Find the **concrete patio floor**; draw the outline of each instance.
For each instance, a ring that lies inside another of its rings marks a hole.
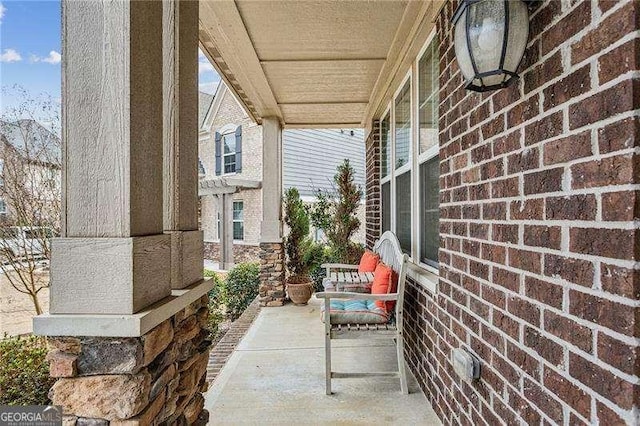
[[[281,308],[263,308],[253,324],[205,396],[205,407],[210,411],[210,424],[374,424],[439,425],[440,422],[412,376],[409,381],[410,395],[401,395],[398,378],[333,379],[333,396],[324,395],[324,330],[320,318],[320,303],[313,298],[308,306],[287,305]],[[333,359],[334,371],[396,371],[395,347],[392,341],[343,340],[334,342]]]

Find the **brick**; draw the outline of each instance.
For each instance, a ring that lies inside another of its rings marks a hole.
[[[640,219],[640,191],[620,191],[616,192],[606,193],[602,194],[602,218],[606,221],[627,221],[629,222]]]
[[[561,243],[561,231],[560,227],[554,226],[530,225],[524,225],[524,244],[528,246],[542,247],[552,249],[559,250]]]
[[[564,401],[581,415],[589,420],[591,411],[591,398],[587,394],[568,379],[562,376],[550,368],[546,367],[544,369],[543,381],[544,386]]]
[[[598,351],[598,358],[603,361],[619,370],[631,375],[636,375],[640,368],[640,348],[636,345],[625,343],[602,332],[599,332],[597,337]]]
[[[548,110],[563,104],[572,99],[587,92],[591,89],[590,65],[588,64],[551,85],[544,90],[544,111]]]
[[[635,270],[613,265],[602,263],[601,266],[601,283],[603,290],[613,294],[615,294],[632,299],[640,299],[640,270]]]
[[[562,178],[564,173],[564,169],[559,167],[559,168],[550,169],[526,174],[524,176],[524,191],[525,195],[554,192],[562,190]]]
[[[579,324],[574,320],[562,315],[557,314],[548,310],[544,314],[544,330],[553,335],[574,345],[584,351],[588,353],[592,352],[593,346],[591,329]]]
[[[480,167],[480,177],[484,180],[493,179],[504,175],[504,163],[502,158],[498,158],[498,159],[488,162],[484,164]]]
[[[481,248],[481,258],[495,263],[504,264],[506,260],[506,249],[504,246],[500,246],[486,243],[482,243]]]
[[[586,1],[576,6],[570,13],[552,26],[541,35],[542,45],[542,55],[545,55],[556,48],[569,38],[576,34],[591,22],[591,9],[590,2]]]
[[[493,148],[493,152],[495,156],[502,155],[507,153],[512,152],[521,148],[521,144],[520,140],[522,132],[522,129],[517,129],[505,135],[499,137],[492,142]]]
[[[545,262],[544,275],[555,278],[560,278],[570,282],[588,287],[592,287],[594,280],[594,266],[592,262],[586,260],[571,258],[561,255],[545,254],[544,258]]]
[[[538,64],[529,71],[525,73],[523,77],[524,85],[524,93],[526,94],[551,81],[562,74],[563,70],[561,56],[561,52],[557,51],[555,54]],[[546,5],[550,5],[555,2],[550,2]],[[540,15],[536,15],[535,19]]]
[[[625,80],[608,89],[600,91],[593,95],[579,102],[573,104],[569,106],[569,129],[576,129],[614,116],[624,112],[633,110],[637,106],[637,102],[634,98],[633,94],[638,92],[638,80]]]
[[[506,203],[502,202],[495,202],[491,203],[483,204],[482,208],[483,216],[483,220],[502,220],[506,219]]]
[[[484,239],[488,239],[488,235],[490,227],[489,224],[482,223],[478,223],[471,222],[469,225],[469,235],[471,238]]]
[[[545,336],[541,332],[534,328],[525,326],[524,331],[524,342],[526,346],[531,348],[548,361],[555,366],[561,366],[564,361],[563,347]]]
[[[580,194],[571,196],[555,197],[550,197],[546,198],[546,219],[553,220],[595,220],[597,206],[595,196],[591,194]]]
[[[528,198],[524,200],[512,201],[510,207],[510,219],[515,220],[539,220],[543,218],[544,203],[544,199],[540,198],[536,199]],[[595,197],[594,199],[594,209],[595,207]]]
[[[588,387],[611,401],[625,410],[631,409],[633,405],[634,391],[634,386],[629,382],[615,375],[599,366],[587,360],[576,354],[570,353],[569,369],[570,375],[578,380]]]
[[[507,113],[507,125],[509,128],[517,126],[535,117],[540,113],[539,100],[539,95],[535,94],[527,99],[513,106]]]
[[[494,181],[491,183],[492,191],[491,195],[495,199],[510,197],[514,197],[520,195],[519,177],[515,175],[515,177]]]
[[[539,326],[540,322],[540,308],[536,305],[532,303],[522,299],[518,296],[509,296],[507,300],[507,311],[512,314],[535,326]]]
[[[512,154],[508,156],[508,170],[507,168],[509,174],[518,173],[538,168],[539,166],[539,152],[538,148],[525,148],[524,150],[517,153]]]
[[[491,286],[483,285],[482,288],[482,298],[491,304],[500,308],[503,309],[505,308],[505,294],[500,290]]]
[[[523,384],[523,391],[525,398],[534,403],[537,407],[554,421],[557,423],[562,423],[563,415],[563,411],[562,404],[555,399],[543,388],[536,383],[525,377]]]
[[[492,324],[500,330],[514,339],[517,340],[519,336],[520,323],[503,313],[499,310],[493,310]]]
[[[542,118],[530,124],[525,127],[525,145],[527,146],[532,145],[545,140],[550,139],[561,134],[563,131],[563,119],[562,112],[559,111]]]
[[[608,153],[631,148],[635,146],[640,146],[640,117],[631,117],[607,125],[597,131],[599,147],[600,153]]]
[[[576,42],[571,45],[571,59],[573,65],[586,59],[591,57],[610,46],[617,40],[625,35],[630,33],[638,28],[639,18],[634,0],[630,2],[601,21],[597,27],[586,34]],[[615,31],[611,30],[615,27]]]
[[[509,248],[509,266],[531,272],[540,274],[541,270],[541,255],[542,254],[514,248]]]
[[[541,416],[535,408],[529,402],[513,391],[509,390],[509,401],[510,405],[522,418],[526,424],[532,425],[536,425],[540,424],[541,420]]]
[[[638,258],[640,250],[640,245],[636,244],[636,240],[638,236],[633,230],[621,229],[581,228],[572,228],[570,231],[570,250],[572,252],[619,259],[627,259],[632,260]]]
[[[640,156],[626,155],[619,155],[621,156],[610,157],[597,161],[591,161],[575,164],[571,167],[572,187],[576,189],[636,183],[640,181],[640,177],[635,173],[638,167]]]
[[[562,286],[528,276],[525,276],[525,294],[529,297],[538,300],[546,305],[554,307],[558,309],[562,309],[563,291]]]
[[[636,38],[601,56],[598,60],[598,72],[599,82],[601,85],[616,78],[617,77],[628,72],[640,69],[640,44]]]
[[[544,144],[544,164],[549,165],[568,162],[592,155],[591,142],[591,131],[584,132],[548,142]]]
[[[608,425],[621,426],[629,423],[624,420],[614,411],[598,400],[596,403],[597,415],[598,420],[600,425]]]
[[[499,115],[481,126],[481,130],[482,134],[484,140],[487,140],[499,134],[500,133],[504,132],[505,128],[505,120],[504,115]]]
[[[572,315],[603,326],[619,333],[631,336],[638,336],[635,320],[635,312],[633,307],[596,296],[574,290],[570,290],[569,312]]]
[[[540,360],[534,357],[523,350],[521,344],[515,344],[508,341],[507,344],[507,355],[509,359],[527,374],[537,380],[540,376]]]
[[[520,274],[504,269],[496,267],[492,268],[492,280],[493,284],[496,284],[506,288],[514,292],[519,292],[520,282]]]
[[[518,234],[518,225],[502,224],[494,224],[492,227],[492,239],[495,241],[509,243],[517,244],[519,239]]]

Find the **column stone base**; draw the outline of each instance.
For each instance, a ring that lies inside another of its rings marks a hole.
[[[206,327],[208,315],[208,296],[204,295],[141,337],[49,337],[50,352],[47,357],[50,364],[50,375],[59,379],[48,393],[53,404],[63,406],[65,425],[95,424],[128,425],[173,424],[206,425],[209,415],[203,407],[204,401],[203,394],[207,389],[206,372],[211,342]]]
[[[261,306],[282,306],[286,298],[285,285],[284,250],[284,243],[260,243],[260,276],[259,299]]]

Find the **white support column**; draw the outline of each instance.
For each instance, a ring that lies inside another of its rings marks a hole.
[[[197,141],[198,123],[198,42],[199,2],[187,0],[163,0],[163,75],[164,79],[163,90],[164,125],[163,143],[164,147],[164,211],[163,224],[165,233],[171,236],[171,288],[181,289],[202,279],[203,271],[203,232],[198,230],[198,145]]]
[[[282,128],[278,118],[263,118],[263,169],[262,190],[263,208],[261,228],[261,243],[282,243],[282,179]]]
[[[219,197],[223,200],[221,206],[221,228],[222,234],[220,240],[221,263],[220,267],[225,270],[228,270],[232,268],[234,263],[233,244],[233,193],[227,193]]]
[[[281,306],[284,302],[286,294],[284,284],[285,275],[284,266],[284,251],[282,235],[282,128],[278,118],[263,118],[263,178],[262,187],[263,213],[261,227],[261,238],[260,251],[261,269],[259,295],[261,306]]]
[[[51,270],[51,314],[132,314],[170,295],[170,237],[163,234],[162,52],[162,2],[114,2],[103,0],[87,2],[64,0],[63,5],[63,151],[64,155],[63,200],[63,238],[54,240]]]

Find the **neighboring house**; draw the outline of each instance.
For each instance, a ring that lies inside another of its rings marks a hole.
[[[201,228],[204,232],[205,258],[219,262],[222,268],[230,267],[232,263],[259,260],[260,225],[262,214],[262,127],[254,123],[225,85],[220,84],[214,96],[200,92],[199,103],[199,140],[201,215]],[[314,203],[316,190],[333,190],[332,180],[338,165],[347,157],[356,170],[356,181],[364,189],[365,174],[364,165],[364,138],[362,130],[342,129],[318,129],[314,130],[287,130],[283,132],[283,188],[298,187],[304,202]],[[225,254],[224,245],[220,243],[225,237],[225,223],[228,223],[229,237],[233,242],[233,250]],[[364,243],[364,198],[359,214],[362,225],[361,230],[356,236],[357,241]],[[314,237],[321,238],[317,231],[313,230]]]
[[[0,120],[0,219],[3,223],[15,221],[15,206],[12,205],[11,198],[17,199],[23,195],[34,199],[20,208],[32,208],[37,210],[37,214],[42,215],[41,221],[46,224],[58,220],[59,211],[60,183],[60,138],[35,120],[27,119],[12,121]],[[49,214],[57,217],[43,217]],[[35,219],[32,225],[38,225]]]

